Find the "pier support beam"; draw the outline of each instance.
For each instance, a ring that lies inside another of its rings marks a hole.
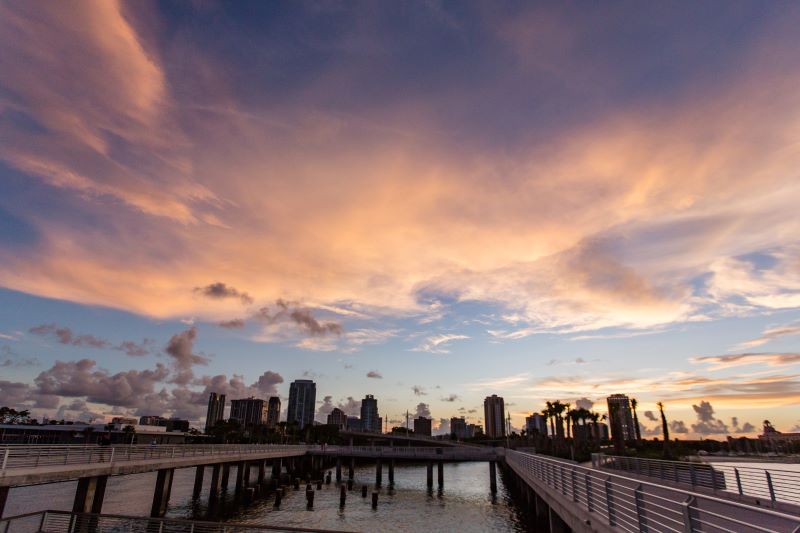
[[[376,485],[379,486],[382,484],[382,463],[381,459],[378,459],[376,465]]]
[[[496,462],[490,460],[489,464],[490,468],[490,489],[492,494],[497,492],[496,469]]]
[[[78,486],[76,490],[73,506],[73,512],[80,513],[93,513],[97,514],[101,513],[105,490],[108,476],[94,476],[92,477],[86,477],[78,479]]]
[[[222,467],[221,490],[226,492],[229,484],[230,468],[230,463],[223,463]]]
[[[266,460],[258,460],[258,474],[257,481],[259,486],[263,485],[265,481],[266,475]]]
[[[6,486],[0,488],[0,518],[2,518],[4,510],[5,505],[7,500],[10,489],[10,487]]]
[[[355,458],[356,457],[352,457],[350,458],[349,467],[348,478],[351,480],[355,479],[354,478]]]
[[[203,464],[196,467],[196,471],[194,484],[192,496],[194,500],[198,500],[201,494],[204,477],[204,472],[205,468]]]
[[[211,503],[216,501],[219,496],[220,488],[220,481],[222,466],[221,464],[212,465],[212,472],[210,488],[209,493],[209,502]]]
[[[392,459],[389,461],[388,472],[388,477],[390,485],[394,485],[394,471],[395,461],[396,460]]]
[[[427,487],[432,489],[433,485],[433,465],[432,461],[428,461],[427,466]]]
[[[162,517],[166,512],[170,496],[173,477],[174,473],[174,469],[162,469],[157,471],[157,477],[150,517]]]
[[[439,461],[437,467],[437,471],[438,485],[441,489],[444,485],[443,463],[443,461]]]
[[[245,488],[249,486],[250,484],[250,476],[252,464],[251,462],[246,462],[244,463],[243,474],[243,487]]]
[[[336,481],[337,483],[341,482],[342,478],[342,461],[341,457],[337,457],[336,460]]]
[[[240,495],[244,486],[244,482],[245,462],[239,462],[236,464],[237,472],[236,470],[235,491],[235,495]]]
[[[282,468],[282,460],[278,458],[279,459],[274,459],[272,463],[272,476],[273,478],[277,478],[280,476]]]

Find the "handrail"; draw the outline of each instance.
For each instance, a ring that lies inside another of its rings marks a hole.
[[[153,461],[200,457],[235,457],[251,455],[266,455],[283,452],[292,452],[305,453],[312,447],[304,445],[221,445],[124,445],[102,446],[58,446],[0,447],[0,477],[16,469],[30,469],[48,466],[98,464],[106,463],[111,464],[127,463],[135,461]]]
[[[774,507],[777,502],[800,504],[800,472],[770,468],[748,467],[722,463],[699,463],[619,456],[610,456],[603,454],[592,454],[592,466],[636,473],[637,475],[698,487],[705,487],[740,495],[769,500]]]
[[[240,533],[268,531],[272,532],[301,533],[353,533],[340,530],[271,525],[200,521],[171,518],[141,517],[123,515],[78,513],[66,511],[47,510],[0,519],[0,531],[11,533],[15,531],[15,523],[23,528],[27,519],[38,517],[38,532],[47,533],[80,531],[84,529],[94,531],[128,530],[167,531],[191,531],[195,533]]]
[[[649,531],[767,533],[800,531],[800,517],[691,491],[613,473],[562,462],[547,457],[508,450],[506,454],[506,463],[534,489],[543,486],[552,493],[552,497],[565,499],[584,512],[597,517],[611,527],[626,531]]]

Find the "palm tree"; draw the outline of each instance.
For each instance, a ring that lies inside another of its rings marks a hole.
[[[545,437],[548,437],[547,431],[548,421],[550,418],[550,412],[548,408],[543,408],[545,409],[542,409],[541,413],[544,418],[545,424]]]
[[[564,430],[562,414],[563,414],[567,406],[559,401],[557,399],[552,405],[556,421],[556,433],[560,438],[564,438]]]
[[[571,439],[572,414],[570,402],[565,404],[566,416],[566,421],[567,439]]]
[[[669,457],[669,430],[667,420],[664,412],[664,408],[663,403],[659,401],[657,405],[659,409],[662,425],[662,434],[664,442],[663,454],[665,458]]]
[[[550,417],[551,433],[552,437],[554,438],[556,434],[555,421],[555,411],[553,402],[547,401],[546,404],[546,409],[547,413],[546,416]]]
[[[637,407],[638,403],[636,399],[634,398],[630,401],[633,412],[634,428],[635,426],[634,433],[637,444],[641,442],[641,434],[640,429],[637,412]]]

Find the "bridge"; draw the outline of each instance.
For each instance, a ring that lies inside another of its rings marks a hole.
[[[0,449],[0,512],[11,487],[78,479],[72,516],[91,515],[100,520],[107,476],[157,471],[151,518],[162,517],[168,504],[174,468],[196,468],[194,497],[199,497],[206,468],[212,469],[210,499],[216,498],[232,467],[236,468],[236,493],[248,490],[251,469],[258,469],[258,486],[265,483],[267,463],[272,465],[272,484],[277,487],[284,466],[297,485],[297,474],[308,468],[317,472],[335,463],[337,482],[342,481],[342,465],[346,460],[350,466],[348,483],[341,485],[342,497],[348,488],[352,489],[353,467],[355,459],[374,461],[376,465],[376,485],[381,484],[383,463],[388,466],[391,485],[396,461],[424,462],[428,464],[428,488],[433,487],[433,466],[438,465],[440,487],[444,486],[443,463],[453,461],[485,461],[489,463],[491,490],[496,491],[496,464],[505,470],[507,484],[526,508],[534,513],[538,529],[553,532],[673,532],[800,533],[800,514],[780,505],[791,505],[779,499],[790,493],[773,488],[774,499],[766,505],[745,497],[746,483],[742,483],[739,494],[727,492],[728,482],[723,485],[711,469],[660,465],[660,471],[673,473],[670,480],[651,464],[649,476],[644,464],[595,458],[594,467],[527,452],[487,447],[409,447],[266,445],[185,445],[181,446],[10,446]],[[678,468],[688,468],[689,474],[675,473]]]

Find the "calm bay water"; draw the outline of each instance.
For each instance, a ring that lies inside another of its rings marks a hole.
[[[513,503],[502,480],[498,477],[498,493],[493,497],[490,493],[488,463],[462,463],[444,465],[445,486],[441,492],[436,487],[431,493],[426,486],[426,466],[397,464],[394,486],[390,488],[386,480],[387,472],[384,466],[384,485],[379,490],[379,504],[377,510],[372,510],[370,497],[362,498],[360,486],[367,483],[371,494],[374,481],[374,466],[365,465],[356,469],[354,490],[349,492],[345,509],[339,509],[339,490],[334,482],[316,493],[313,510],[306,509],[304,490],[289,490],[279,510],[273,509],[273,496],[259,499],[248,505],[234,505],[229,498],[223,514],[226,521],[360,531],[405,532],[455,531],[464,532],[523,532],[531,530],[522,513]],[[145,516],[149,513],[156,473],[110,477],[103,508],[103,513]],[[5,512],[6,516],[47,509],[70,510],[77,482],[62,483],[12,489]],[[194,468],[175,471],[170,505],[167,517],[208,519],[207,493],[211,473],[207,470],[204,491],[199,504],[190,501],[194,478]],[[230,481],[236,479],[232,469]]]

